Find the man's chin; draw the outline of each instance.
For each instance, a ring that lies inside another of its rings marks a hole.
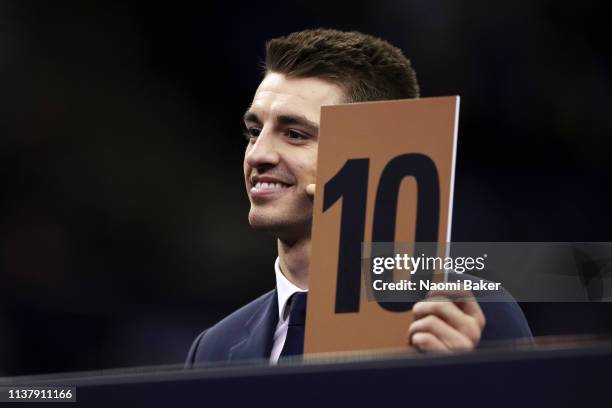
[[[305,220],[301,220],[294,218],[274,216],[254,213],[252,211],[249,215],[249,223],[251,227],[256,230],[268,232],[277,238],[283,239],[283,237],[288,238],[295,238],[297,235],[302,236],[310,233],[311,218]]]
[[[273,231],[285,228],[289,225],[281,220],[275,219],[269,217],[253,216],[249,216],[249,223],[251,227],[256,230],[269,231]]]
[[[272,230],[285,227],[289,224],[291,224],[292,218],[290,215],[293,211],[283,209],[273,206],[252,205],[248,215],[249,222],[252,228],[260,230]]]

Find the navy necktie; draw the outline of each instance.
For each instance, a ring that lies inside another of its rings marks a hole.
[[[303,353],[304,339],[304,328],[306,312],[307,292],[295,292],[289,300],[289,320],[286,340],[280,355],[280,358],[291,356],[302,355]]]

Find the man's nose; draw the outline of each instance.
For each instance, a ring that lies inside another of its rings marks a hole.
[[[279,156],[275,139],[273,134],[264,130],[262,131],[253,144],[247,149],[245,159],[248,165],[252,167],[259,167],[263,165],[276,165],[279,161]]]

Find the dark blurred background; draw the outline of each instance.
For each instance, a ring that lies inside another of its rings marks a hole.
[[[108,1],[25,2],[14,0],[0,3],[0,358],[0,375],[14,375],[182,362],[195,334],[241,305],[273,287],[274,240],[249,229],[246,217],[248,205],[242,179],[243,140],[240,120],[261,77],[259,68],[267,39],[305,28],[322,27],[361,31],[382,37],[402,48],[417,70],[423,96],[460,94],[462,98],[453,224],[454,241],[612,241],[611,147],[612,55],[607,24],[611,10],[607,3],[548,1],[375,1],[371,0],[287,2],[180,2],[112,4]],[[524,309],[536,335],[612,332],[612,304],[524,304]]]

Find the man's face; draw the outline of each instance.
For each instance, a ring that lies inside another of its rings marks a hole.
[[[318,135],[321,106],[341,103],[344,94],[339,86],[318,78],[289,78],[282,74],[272,72],[267,74],[255,93],[253,101],[244,118],[248,141],[245,153],[244,163],[245,185],[251,204],[249,215],[249,221],[252,227],[270,231],[279,238],[285,240],[296,240],[309,235],[312,217],[312,201],[305,191],[307,185],[315,182]]]

